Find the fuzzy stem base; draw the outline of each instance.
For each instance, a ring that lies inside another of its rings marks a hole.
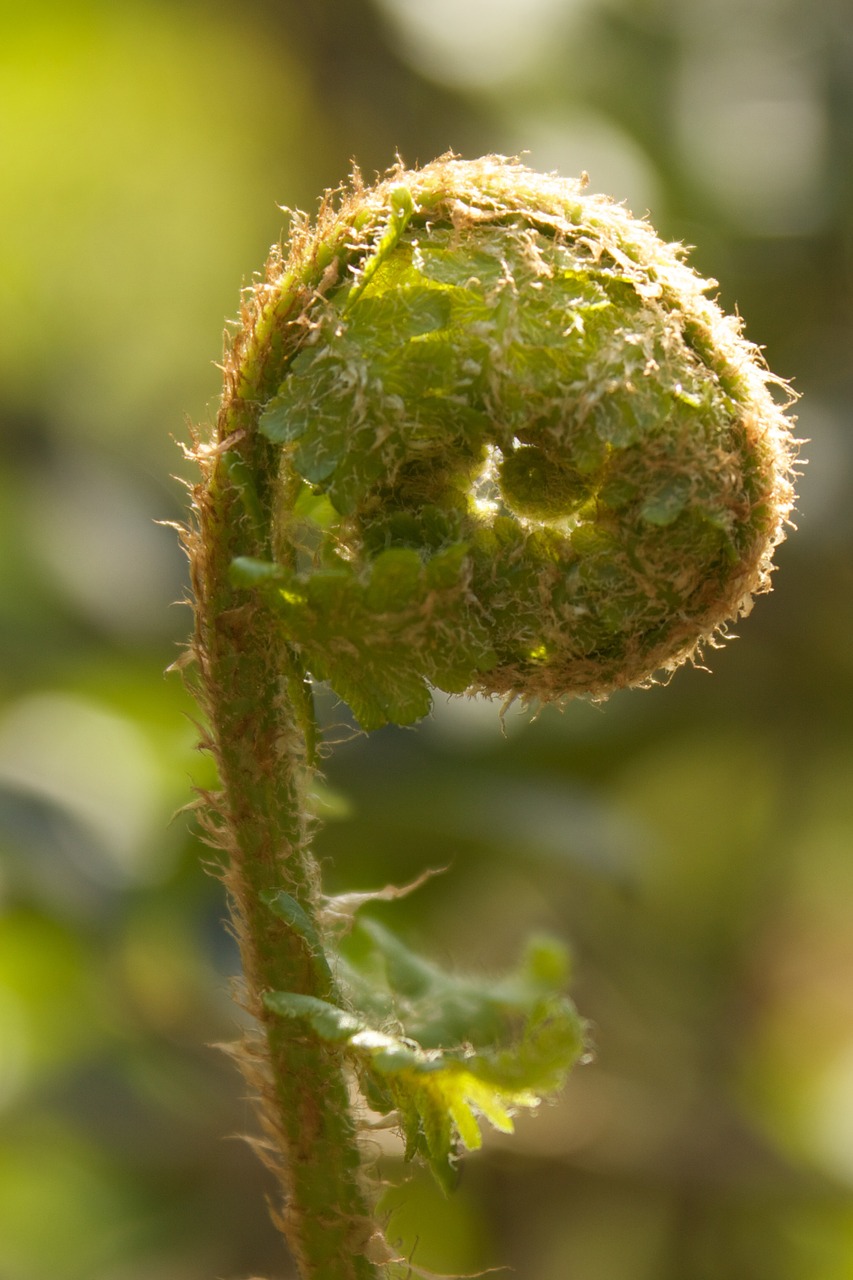
[[[228,573],[233,554],[257,543],[239,493],[219,455],[207,460],[207,483],[197,492],[198,529],[191,548],[197,606],[196,654],[201,674],[201,699],[206,710],[222,788],[210,830],[228,860],[225,876],[242,957],[248,1009],[260,1024],[262,1035],[243,1057],[247,1080],[260,1101],[261,1119],[283,1193],[283,1210],[275,1215],[305,1280],[377,1280],[381,1270],[364,1253],[370,1239],[378,1236],[361,1178],[361,1158],[342,1059],[335,1047],[315,1036],[306,1022],[274,1018],[262,1006],[267,991],[297,992],[329,1000],[331,979],[314,940],[275,913],[268,900],[284,891],[313,922],[316,914],[317,877],[306,836],[305,794],[313,769],[306,756],[308,706],[289,695],[302,679],[277,621],[261,600],[233,590]]]

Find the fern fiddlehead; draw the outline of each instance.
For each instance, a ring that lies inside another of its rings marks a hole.
[[[287,258],[277,251],[245,300],[240,331],[226,355],[224,395],[214,437],[195,451],[202,470],[189,546],[196,599],[195,656],[223,788],[208,822],[212,841],[222,848],[245,964],[247,1001],[264,1032],[247,1055],[247,1071],[262,1099],[270,1149],[284,1187],[283,1229],[305,1277],[334,1280],[381,1275],[388,1258],[372,1220],[347,1093],[346,1071],[356,1071],[373,1106],[398,1112],[410,1147],[444,1170],[455,1141],[476,1145],[475,1111],[501,1125],[538,1091],[554,1087],[582,1047],[579,1023],[560,991],[554,950],[532,951],[520,976],[489,994],[468,992],[473,1050],[453,1049],[440,1025],[413,1048],[393,979],[434,991],[444,981],[372,929],[390,979],[381,1017],[368,1018],[320,926],[320,888],[307,843],[306,792],[317,754],[310,680],[327,680],[365,728],[414,722],[429,710],[431,688],[545,702],[645,683],[689,658],[764,590],[792,502],[790,425],[755,350],[706,295],[708,287],[645,223],[575,185],[493,157],[474,162],[446,158],[324,203],[315,227],[296,222]],[[500,1044],[500,1018],[523,1022],[511,1046]]]

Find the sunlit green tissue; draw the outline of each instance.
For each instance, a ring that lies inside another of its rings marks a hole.
[[[572,181],[536,174],[514,163],[488,158],[472,162],[446,158],[325,206],[315,228],[298,223],[287,260],[275,258],[257,295],[255,328],[268,328],[276,363],[261,371],[256,389],[260,431],[281,450],[283,484],[295,501],[281,518],[282,542],[297,551],[287,565],[237,564],[234,578],[248,586],[262,580],[276,592],[283,624],[315,677],[328,680],[366,728],[413,721],[430,709],[430,686],[541,702],[647,682],[691,657],[767,589],[771,558],[792,506],[789,393],[707,294],[709,288],[647,224]],[[265,287],[276,301],[264,310]]]
[[[340,990],[338,1004],[295,992],[268,992],[264,1006],[279,1017],[304,1020],[319,1038],[341,1047],[357,1073],[367,1101],[379,1113],[397,1112],[406,1143],[406,1157],[421,1156],[445,1189],[455,1182],[457,1148],[479,1149],[482,1142],[478,1116],[502,1132],[512,1132],[514,1111],[538,1107],[541,1095],[557,1091],[585,1048],[585,1028],[572,1003],[563,993],[568,974],[565,950],[554,940],[540,938],[531,943],[517,972],[501,979],[470,978],[445,972],[409,950],[399,939],[370,919],[357,926],[356,961],[335,958]],[[276,901],[272,909],[289,918],[289,908]]]

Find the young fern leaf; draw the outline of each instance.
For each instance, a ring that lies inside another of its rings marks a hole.
[[[413,722],[429,711],[432,689],[540,703],[646,684],[690,658],[765,590],[791,507],[793,454],[786,392],[673,247],[620,207],[568,182],[493,156],[469,163],[448,156],[418,171],[399,168],[385,181],[325,199],[315,226],[296,218],[287,255],[274,250],[265,275],[246,293],[239,332],[226,354],[224,394],[213,438],[193,449],[202,473],[187,541],[195,591],[198,687],[223,785],[206,818],[209,840],[220,848],[244,964],[246,1001],[260,1028],[244,1057],[284,1196],[279,1221],[304,1279],[375,1280],[394,1264],[372,1214],[348,1090],[355,1071],[372,1106],[398,1112],[408,1146],[448,1182],[456,1144],[479,1145],[477,1114],[508,1128],[511,1111],[556,1088],[580,1051],[583,1028],[562,993],[562,967],[551,945],[541,945],[519,975],[492,986],[453,979],[413,956],[375,924],[360,924],[363,965],[337,954],[324,926],[318,873],[308,846],[308,797],[318,752],[311,682],[326,679],[365,729]]]
[[[263,999],[267,1010],[283,1018],[305,1020],[319,1038],[342,1049],[354,1068],[370,1106],[384,1115],[396,1109],[406,1141],[407,1157],[422,1155],[445,1190],[454,1185],[456,1148],[478,1149],[482,1141],[477,1116],[481,1116],[502,1132],[513,1131],[512,1112],[519,1107],[536,1108],[542,1095],[558,1089],[584,1049],[584,1027],[571,1002],[563,996],[567,965],[563,949],[555,942],[540,939],[515,975],[490,984],[447,974],[417,956],[375,922],[364,922],[359,968],[336,964],[344,988],[339,1005],[296,992],[268,992]],[[385,982],[376,982],[376,960],[384,971]]]

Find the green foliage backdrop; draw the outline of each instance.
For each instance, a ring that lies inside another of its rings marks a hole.
[[[234,1038],[238,1016],[227,991],[236,963],[217,881],[203,874],[191,817],[171,815],[211,779],[178,678],[162,676],[189,629],[184,568],[173,533],[154,522],[182,519],[180,438],[215,406],[222,323],[285,221],[275,202],[307,208],[357,160],[370,176],[400,153],[410,165],[450,148],[467,155],[528,149],[532,166],[577,174],[651,216],[662,234],[696,243],[696,269],[722,280],[721,300],[803,395],[799,434],[810,439],[796,534],[780,551],[776,591],[741,625],[742,639],[661,689],[500,722],[496,705],[444,701],[420,728],[356,736],[331,698],[325,708],[332,739],[319,847],[329,890],[404,884],[429,867],[448,867],[409,898],[374,909],[423,949],[474,974],[506,969],[531,929],[562,936],[574,949],[577,1003],[592,1021],[597,1062],[577,1070],[560,1104],[519,1119],[514,1139],[491,1134],[446,1201],[426,1176],[399,1191],[399,1148],[378,1133],[392,1237],[429,1270],[470,1271],[507,1261],[527,1280],[846,1280],[853,1269],[853,803],[850,357],[853,328],[853,15],[837,0],[525,0],[323,0],[248,0],[243,5],[67,0],[27,7],[0,0],[0,636],[0,1280],[189,1280],[288,1275],[265,1211],[266,1175],[239,1136],[254,1124],[237,1072],[213,1044]]]

